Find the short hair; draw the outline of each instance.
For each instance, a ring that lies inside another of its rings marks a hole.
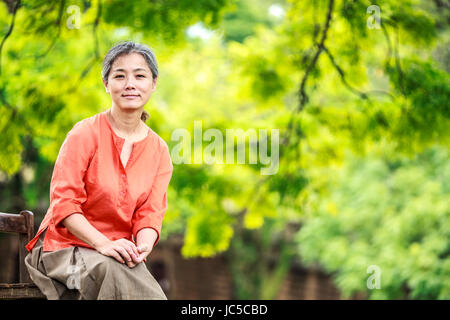
[[[123,55],[133,53],[138,53],[142,55],[152,73],[153,81],[158,75],[158,66],[155,54],[149,47],[144,44],[139,43],[131,41],[121,41],[113,46],[108,52],[105,57],[103,61],[102,78],[105,83],[108,83],[108,77],[111,70],[113,64],[117,58]],[[144,110],[142,114],[141,118],[144,122],[149,118],[149,114]]]

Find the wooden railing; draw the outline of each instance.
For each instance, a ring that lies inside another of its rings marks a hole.
[[[25,247],[25,246],[32,238],[34,234],[34,217],[31,211],[24,210],[19,213],[21,214],[0,213],[0,232],[18,233],[20,242],[19,249],[19,283],[0,283],[0,300],[9,299],[45,299],[45,295],[43,295],[37,286],[32,282],[25,264],[24,260],[28,252]]]

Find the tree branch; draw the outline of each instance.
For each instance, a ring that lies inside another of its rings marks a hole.
[[[406,96],[406,91],[404,85],[404,76],[400,61],[399,50],[399,38],[398,27],[396,27],[396,31],[395,46],[394,50],[395,56],[395,61],[399,79],[398,78],[400,90],[403,96]]]
[[[369,94],[372,93],[378,93],[382,94],[387,95],[392,98],[394,98],[392,94],[383,90],[372,90],[364,92],[360,91],[349,84],[346,79],[345,74],[341,67],[337,64],[334,58],[334,57],[328,49],[327,47],[324,47],[324,50],[333,65],[338,72],[344,85],[352,92],[359,96],[361,98],[366,100],[370,100]]]
[[[94,41],[94,57],[89,61],[84,69],[83,69],[81,74],[76,84],[70,89],[69,89],[68,93],[72,93],[77,90],[82,79],[87,76],[89,72],[97,61],[101,58],[100,55],[99,43],[98,39],[97,30],[100,22],[102,11],[102,5],[101,0],[99,0],[98,3],[96,17],[93,24],[93,28],[92,30]]]
[[[391,41],[388,33],[386,28],[382,22],[381,24],[381,28],[385,37],[388,47],[387,62],[389,63],[391,59],[393,50],[392,47]]]
[[[102,12],[102,5],[101,0],[98,0],[97,11],[96,17],[93,26],[94,45],[95,51],[95,56],[98,60],[100,56],[99,47],[99,43],[98,39],[97,30],[100,20]]]
[[[60,5],[58,11],[58,16],[56,20],[55,21],[51,21],[45,25],[34,31],[35,32],[39,33],[40,29],[43,32],[49,27],[52,25],[56,25],[58,28],[56,36],[52,39],[52,41],[45,51],[41,54],[37,55],[25,55],[20,58],[23,59],[29,59],[31,58],[35,60],[40,59],[46,57],[53,48],[60,37],[62,24],[61,26],[62,19],[64,12],[65,4],[66,0],[61,0]],[[50,12],[53,8],[54,3],[52,6],[45,10],[43,14]]]
[[[440,9],[444,8],[449,9],[450,9],[450,4],[445,2],[446,1],[438,0],[434,0],[434,2],[437,8]]]
[[[344,85],[345,86],[352,92],[359,96],[360,98],[364,99],[368,99],[368,98],[367,94],[358,90],[354,88],[347,82],[344,71],[342,69],[336,62],[333,55],[331,53],[328,49],[328,48],[324,46],[323,48],[325,52],[329,58],[331,62],[339,74],[342,81]]]
[[[11,110],[11,116],[10,120],[4,128],[1,128],[2,131],[6,131],[8,128],[13,122],[16,117],[18,117],[20,121],[28,132],[32,135],[34,136],[34,130],[26,121],[23,117],[18,111],[17,108],[8,103],[5,97],[3,88],[0,88],[0,101],[4,106],[10,110]]]
[[[2,51],[4,44],[9,36],[10,36],[14,28],[15,18],[21,2],[20,0],[17,0],[13,10],[11,23],[9,28],[7,32],[3,38],[0,44],[0,76],[2,72],[1,62],[2,52]]]
[[[294,112],[297,113],[302,111],[305,105],[308,101],[308,97],[306,91],[306,87],[307,81],[311,72],[316,65],[319,57],[324,49],[324,45],[330,25],[334,4],[334,0],[330,0],[328,4],[328,10],[325,25],[322,31],[320,42],[316,46],[317,48],[313,58],[306,69],[305,74],[304,74],[298,91],[299,99],[299,104],[297,108]],[[292,133],[294,118],[295,117],[291,116],[287,129],[287,133],[285,137],[281,140],[281,145],[288,145],[291,137]],[[282,151],[282,147],[280,150],[280,158]]]
[[[308,100],[308,97],[305,90],[306,85],[311,71],[312,71],[316,64],[320,55],[322,52],[329,28],[332,16],[332,13],[334,4],[334,0],[329,0],[328,11],[326,21],[319,44],[317,45],[317,49],[315,54],[312,60],[308,66],[302,79],[300,87],[298,92],[300,101],[299,100],[299,104],[297,112],[301,112]]]
[[[43,58],[48,55],[48,54],[53,48],[60,37],[61,31],[61,23],[62,17],[64,13],[65,4],[65,0],[61,0],[60,5],[58,12],[58,15],[57,19],[54,23],[58,28],[57,35],[53,38],[51,43],[48,48],[47,48],[43,54],[37,56],[33,56],[33,58],[38,59]]]

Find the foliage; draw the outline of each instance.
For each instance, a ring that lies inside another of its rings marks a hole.
[[[194,148],[195,122],[201,120],[203,132],[210,128],[218,129],[225,139],[229,128],[280,130],[279,171],[273,176],[261,176],[262,163],[248,164],[249,149],[245,164],[176,164],[169,190],[169,204],[161,238],[177,233],[185,236],[183,255],[204,257],[226,252],[233,272],[236,296],[240,298],[272,298],[294,258],[319,262],[336,276],[337,284],[346,296],[362,291],[374,298],[418,297],[448,298],[448,204],[444,201],[448,193],[448,156],[449,134],[448,14],[440,1],[380,1],[381,22],[378,27],[368,28],[370,0],[320,0],[258,1],[250,0],[152,1],[142,2],[124,1],[22,1],[15,11],[15,0],[3,0],[0,4],[0,36],[3,40],[0,52],[0,204],[4,212],[26,207],[38,211],[41,219],[48,206],[48,189],[53,163],[63,140],[75,122],[108,108],[111,102],[101,83],[101,59],[109,48],[119,40],[131,39],[149,44],[157,54],[160,71],[157,88],[146,108],[150,114],[148,124],[168,143],[171,150],[180,142],[171,138],[174,130],[185,127],[192,139],[186,143]],[[383,271],[381,290],[366,291],[366,267],[371,264],[379,265]],[[198,22],[216,32],[207,40],[188,38],[186,28]],[[79,6],[81,17],[81,28],[69,28],[69,5]],[[284,8],[284,14],[276,19],[266,13],[272,3]],[[299,244],[294,243],[288,226],[303,225],[298,235]],[[191,152],[190,159],[202,154],[208,143],[203,141],[202,146]],[[279,260],[267,258],[267,252],[279,256]],[[271,143],[267,154],[277,151]]]
[[[0,3],[0,28],[5,34],[11,29],[10,35],[6,38],[2,52],[0,87],[2,130],[4,134],[0,147],[0,169],[10,176],[19,170],[21,152],[20,137],[30,135],[35,141],[43,156],[50,161],[54,161],[63,139],[75,122],[105,108],[107,96],[98,94],[103,91],[100,79],[101,56],[117,41],[129,38],[146,42],[161,42],[168,38],[175,40],[172,50],[182,43],[184,29],[196,20],[201,20],[207,25],[213,26],[218,21],[222,9],[227,5],[225,1],[208,0],[196,2],[194,7],[190,1],[174,1],[167,5],[156,2],[146,2],[139,5],[129,1],[76,1],[70,4],[79,8],[80,16],[80,28],[69,28],[69,22],[73,20],[73,15],[65,1],[22,1],[14,15],[4,1]],[[152,30],[152,33],[143,34],[137,30]],[[163,60],[164,53],[158,56]]]
[[[320,185],[311,185],[302,192],[309,193],[305,205],[309,217],[296,237],[301,255],[306,262],[319,261],[326,271],[334,274],[336,283],[343,294],[348,297],[358,292],[363,292],[373,299],[396,299],[401,298],[424,299],[450,299],[450,241],[450,204],[449,200],[450,192],[449,176],[450,170],[449,155],[446,149],[436,147],[416,156],[412,159],[399,158],[394,160],[384,154],[361,157],[349,156],[345,166],[324,172],[319,170],[313,174],[322,176]],[[380,289],[369,289],[365,283],[369,276],[367,269],[371,264],[380,268]]]

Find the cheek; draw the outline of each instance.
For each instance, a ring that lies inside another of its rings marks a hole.
[[[114,94],[121,94],[122,90],[121,86],[116,84],[115,85],[111,85],[111,92]]]
[[[152,90],[152,86],[150,82],[145,84],[144,83],[141,87],[140,85],[140,89],[145,95],[149,95],[150,94]]]

